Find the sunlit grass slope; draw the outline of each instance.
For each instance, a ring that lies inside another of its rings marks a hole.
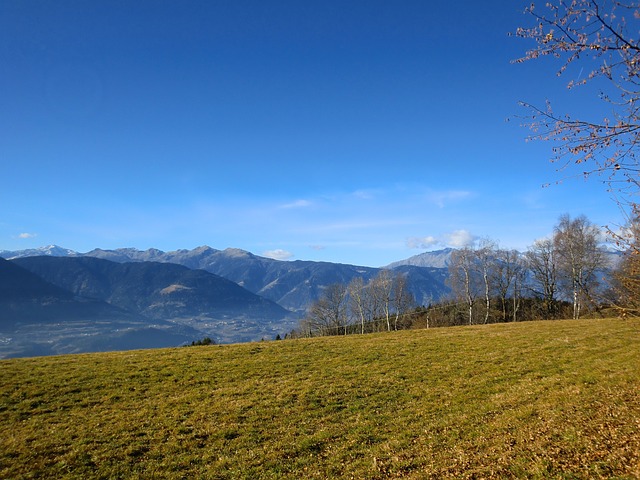
[[[640,478],[640,323],[636,320],[585,320],[492,325],[263,343],[9,360],[0,361],[0,478],[364,478],[440,478],[444,477],[507,478]]]

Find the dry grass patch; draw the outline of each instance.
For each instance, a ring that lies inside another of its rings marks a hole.
[[[611,319],[493,325],[236,345],[7,360],[0,362],[0,478],[354,478],[616,478],[640,478],[640,321]]]

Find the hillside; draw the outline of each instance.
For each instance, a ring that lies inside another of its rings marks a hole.
[[[83,297],[96,298],[106,301],[113,305],[156,319],[179,318],[206,315],[224,317],[258,317],[266,319],[281,319],[289,313],[274,303],[255,295],[231,281],[201,270],[193,270],[179,265],[153,262],[129,263],[119,263],[87,257],[70,258],[40,257],[30,257],[12,260],[17,264],[50,282]]]
[[[259,256],[243,250],[234,248],[219,250],[204,246],[191,250],[180,250],[169,252],[152,249],[143,251],[132,249],[101,250],[97,249],[84,254],[115,261],[156,261],[174,263],[193,268],[202,269],[228,279],[256,294],[273,301],[292,311],[304,312],[313,301],[317,299],[323,287],[333,283],[347,283],[356,276],[361,276],[367,281],[377,273],[378,269],[373,268],[324,262],[302,261],[281,261]]]
[[[67,290],[48,282],[31,272],[0,258],[0,358],[18,356],[43,355],[132,348],[147,348],[178,345],[202,335],[193,329],[160,321],[151,322],[142,316],[122,309],[98,299],[78,296]]]
[[[202,270],[194,270],[175,264],[151,262],[121,263],[90,257],[41,257],[14,258],[11,262],[37,275],[43,279],[80,297],[100,300],[128,312],[155,321],[170,321],[196,330],[199,337],[206,335],[214,337],[218,341],[244,341],[275,337],[277,333],[284,333],[295,324],[289,312],[273,302],[256,295],[228,280]]]
[[[34,322],[43,323],[59,322],[62,318],[70,322],[92,319],[96,321],[112,320],[117,321],[132,321],[138,318],[134,315],[97,299],[80,298],[69,291],[46,281],[33,273],[4,259],[0,259],[0,332],[12,329],[19,325],[30,324]]]
[[[640,322],[636,320],[599,320],[531,322],[247,344],[8,360],[0,361],[0,478],[273,478],[296,479],[327,478],[638,478],[640,474],[640,376]]]

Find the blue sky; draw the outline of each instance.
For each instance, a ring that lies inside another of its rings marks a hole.
[[[543,106],[546,99],[573,112],[599,108],[585,92],[565,89],[570,77],[556,78],[558,65],[546,59],[532,63],[512,64],[531,44],[507,34],[532,21],[522,13],[528,2],[505,0],[488,2],[364,1],[68,1],[50,2],[25,0],[0,2],[0,251],[54,244],[80,251],[123,247],[175,249],[208,245],[218,249],[233,247],[280,259],[318,260],[376,266],[481,237],[490,237],[504,247],[522,249],[551,232],[560,214],[585,215],[597,225],[616,225],[622,216],[599,179],[583,180],[549,162],[552,144],[524,141],[530,132],[521,126],[519,99]]]

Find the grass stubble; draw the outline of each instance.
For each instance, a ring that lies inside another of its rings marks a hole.
[[[213,479],[314,478],[640,478],[640,320],[603,319],[491,325],[259,343],[0,360],[0,478],[200,478]]]

